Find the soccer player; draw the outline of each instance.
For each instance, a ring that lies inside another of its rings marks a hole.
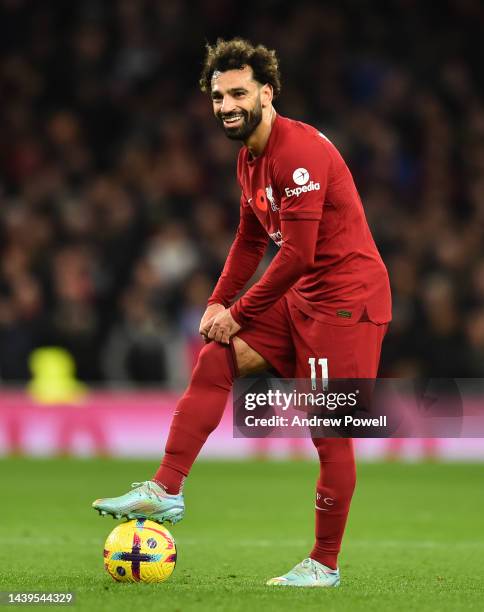
[[[348,167],[333,144],[315,127],[278,115],[272,103],[281,90],[278,63],[275,52],[238,38],[208,46],[200,84],[202,91],[210,93],[215,117],[228,138],[243,141],[236,170],[241,190],[240,223],[222,273],[201,320],[200,332],[206,339],[188,387],[175,410],[162,463],[152,480],[134,484],[133,490],[120,497],[96,500],[92,505],[102,514],[176,522],[184,515],[183,483],[207,438],[220,422],[234,378],[273,368],[282,378],[309,378],[311,364],[324,360],[330,378],[376,378],[382,341],[391,317],[391,300],[388,275],[369,230],[362,205]],[[352,440],[337,438],[313,438],[320,462],[320,474],[316,485],[315,524],[316,539],[309,556],[286,574],[269,580],[268,585],[285,586],[331,587],[339,584],[338,556],[355,484],[355,464]],[[271,238],[280,248],[260,280],[239,299],[235,299],[254,273]]]

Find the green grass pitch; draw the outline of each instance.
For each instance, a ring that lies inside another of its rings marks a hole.
[[[279,610],[367,611],[396,610],[462,611],[484,610],[484,466],[475,464],[360,464],[358,482],[340,561],[343,582],[339,589],[277,589],[265,587],[265,579],[284,572],[307,555],[312,543],[314,482],[317,470],[315,462],[198,462],[186,484],[187,513],[183,522],[171,529],[177,541],[179,556],[175,572],[168,582],[160,585],[116,584],[103,570],[102,550],[105,537],[117,523],[110,518],[101,518],[89,506],[95,497],[123,494],[131,482],[149,477],[157,462],[56,459],[52,460],[2,459],[0,460],[2,480],[2,518],[0,522],[0,590],[33,591],[75,591],[77,600],[72,609],[104,612],[126,610],[144,612],[167,609],[171,612],[198,610],[236,611]]]

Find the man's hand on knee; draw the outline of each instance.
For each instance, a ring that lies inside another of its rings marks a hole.
[[[212,304],[207,307],[203,316],[202,317],[199,328],[199,332],[202,336],[204,338],[205,342],[209,342],[208,334],[212,326],[214,320],[217,315],[225,310],[225,307],[221,304]]]
[[[229,309],[224,309],[220,312],[214,318],[210,329],[208,333],[208,338],[224,344],[229,344],[230,338],[236,334],[242,327],[233,319]]]

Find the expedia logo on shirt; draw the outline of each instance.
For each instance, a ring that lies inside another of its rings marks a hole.
[[[301,193],[313,191],[320,190],[320,183],[318,182],[314,183],[311,179],[310,183],[302,186],[291,189],[286,187],[285,192],[286,197],[294,196],[299,197]]]

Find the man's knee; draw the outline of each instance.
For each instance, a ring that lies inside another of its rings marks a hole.
[[[197,362],[192,375],[192,381],[201,382],[209,382],[215,384],[226,384],[231,386],[236,374],[235,366],[232,353],[229,346],[220,344],[216,342],[210,342],[203,347],[198,356]]]
[[[200,375],[204,376],[207,372],[218,373],[220,377],[226,371],[228,366],[233,377],[236,375],[243,376],[262,371],[270,367],[263,357],[253,349],[244,341],[235,336],[232,341],[232,346],[224,345],[213,341],[205,345],[200,351],[194,372],[194,376],[200,377]]]
[[[237,369],[239,376],[245,376],[266,370],[270,367],[264,358],[239,337],[235,336],[232,341],[233,345],[233,348],[237,364]]]

